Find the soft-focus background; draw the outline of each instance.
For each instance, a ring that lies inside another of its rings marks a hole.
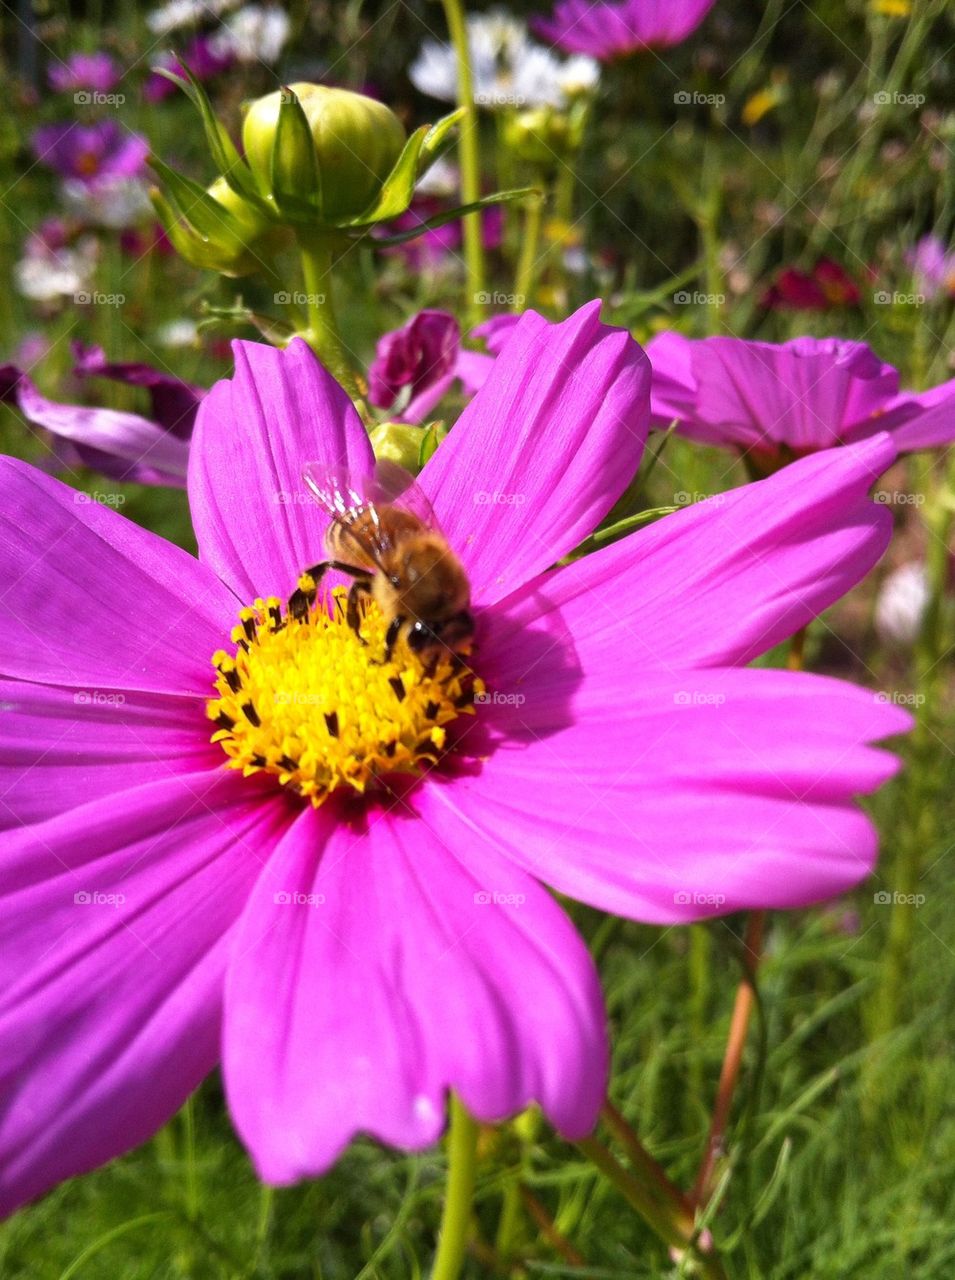
[[[663,328],[780,340],[803,333],[865,339],[917,389],[955,376],[955,256],[946,264],[955,222],[955,18],[951,5],[904,0],[719,0],[701,28],[680,46],[605,67],[574,186],[544,212],[543,237],[550,249],[528,301],[555,317],[598,295],[606,315],[644,340]],[[140,360],[204,386],[229,372],[228,337],[257,335],[228,312],[270,309],[265,288],[206,275],[178,260],[158,233],[145,194],[149,171],[114,155],[135,134],[203,184],[214,178],[192,107],[149,70],[178,54],[207,61],[207,86],[221,116],[235,127],[243,100],[294,80],[315,80],[374,93],[414,126],[451,109],[415,91],[406,72],[425,38],[446,36],[441,7],[426,0],[234,6],[246,17],[207,18],[168,30],[174,6],[10,2],[0,5],[4,108],[0,118],[0,361],[18,364],[52,399],[147,411],[141,390],[75,376],[72,343],[101,345],[110,361]],[[892,785],[872,805],[884,837],[881,871],[848,900],[770,921],[760,1013],[739,1092],[725,1200],[712,1222],[732,1276],[779,1280],[892,1280],[955,1275],[955,930],[952,926],[955,816],[950,659],[943,655],[933,675],[942,705],[910,751],[910,786]],[[227,1119],[216,1079],[156,1140],[106,1169],[64,1187],[0,1228],[0,1275],[14,1277],[239,1277],[385,1280],[426,1274],[441,1200],[442,1152],[411,1159],[359,1142],[324,1181],[274,1193],[259,1186]],[[612,1096],[677,1181],[690,1184],[702,1149],[739,969],[739,919],[659,931],[573,909],[604,975],[615,1048]],[[477,1205],[487,1241],[519,1175],[581,1255],[574,1263],[550,1247],[522,1208],[517,1259],[471,1258],[468,1275],[618,1278],[678,1275],[644,1225],[578,1155],[542,1129],[522,1150],[508,1133],[486,1133]],[[884,565],[809,634],[807,666],[856,679],[902,703],[920,698],[906,626],[876,626],[878,592],[892,569],[922,563],[930,540],[925,518],[942,462],[923,459],[897,465],[878,491],[896,515],[897,535]],[[399,253],[351,254],[342,269],[342,328],[367,365],[377,338],[425,305],[464,313],[461,254],[455,247],[424,264]],[[898,856],[917,841],[920,903],[911,917],[912,953],[897,1029],[881,1027],[874,994],[889,935]],[[676,506],[746,480],[728,456],[670,439],[651,482],[653,503]],[[182,491],[123,484],[71,467],[69,481],[186,546],[193,545]],[[491,252],[495,310],[510,309],[523,214],[510,208]],[[50,443],[11,407],[0,406],[0,448],[57,469]],[[91,159],[67,148],[59,167],[36,161],[36,130],[79,120],[90,132]],[[487,190],[527,178],[502,146],[500,119],[482,120]],[[99,90],[71,84],[66,60],[75,54],[107,55]],[[117,172],[105,190],[88,179],[112,164]],[[928,235],[940,238],[931,271],[925,266]]]

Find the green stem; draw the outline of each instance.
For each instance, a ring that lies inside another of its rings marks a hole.
[[[430,1280],[457,1280],[463,1264],[471,1227],[472,1203],[476,1172],[476,1156],[478,1125],[456,1096],[452,1095],[450,1101],[450,1127],[448,1139],[449,1171],[437,1251]]]
[[[334,308],[332,268],[333,246],[328,238],[317,233],[303,232],[298,233],[304,286],[307,326],[300,334],[330,372],[354,400],[361,399],[361,390],[347,350],[342,340]]]
[[[480,198],[479,125],[477,107],[474,100],[473,79],[465,15],[461,0],[442,0],[451,39],[456,55],[458,71],[458,102],[465,112],[459,127],[459,151],[461,171],[461,194],[463,203],[470,203]],[[468,295],[468,312],[478,321],[483,313],[485,287],[485,268],[482,235],[481,212],[477,211],[462,218]]]
[[[543,200],[531,197],[526,207],[523,238],[515,279],[515,292],[514,311],[521,311],[531,304],[531,298],[538,259],[538,249],[542,224]]]
[[[671,1202],[661,1199],[658,1187],[643,1176],[636,1176],[625,1168],[610,1151],[593,1137],[578,1142],[578,1148],[613,1185],[647,1223],[658,1237],[672,1249],[683,1250],[695,1246],[695,1219],[690,1212],[678,1209]],[[725,1274],[716,1256],[699,1251],[695,1254],[701,1274],[709,1280],[725,1280]]]

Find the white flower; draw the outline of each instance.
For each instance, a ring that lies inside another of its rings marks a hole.
[[[16,288],[23,296],[38,302],[51,302],[61,298],[69,298],[88,290],[95,264],[95,243],[91,240],[80,243],[78,249],[64,248],[54,250],[28,243],[24,257],[16,264],[14,271]]]
[[[882,640],[904,646],[911,646],[918,637],[930,597],[930,591],[925,566],[920,562],[912,562],[902,566],[886,576],[878,595],[875,608],[875,627]]]
[[[159,328],[156,335],[157,341],[162,345],[168,347],[191,347],[196,345],[198,338],[198,326],[194,321],[183,318],[168,322]]]
[[[252,4],[244,7],[228,18],[210,42],[215,52],[221,56],[230,54],[237,60],[244,63],[259,62],[271,65],[277,61],[289,37],[291,25],[289,17],[282,8]]]
[[[147,185],[141,180],[134,178],[103,179],[93,187],[74,181],[66,181],[63,185],[64,200],[69,211],[86,223],[116,230],[135,225],[150,217],[151,211]]]
[[[234,6],[239,0],[168,0],[168,3],[148,14],[146,20],[148,28],[155,34],[162,35],[182,27],[194,25],[206,19],[217,18]]]
[[[490,107],[566,107],[570,98],[594,88],[599,77],[599,66],[591,59],[578,55],[563,62],[542,46],[531,41],[523,24],[503,13],[470,16],[467,23],[475,101],[480,105]],[[429,39],[424,43],[408,74],[418,90],[440,100],[455,101],[457,97],[457,61],[453,47]]]

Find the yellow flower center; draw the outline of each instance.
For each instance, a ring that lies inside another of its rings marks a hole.
[[[447,748],[447,725],[462,714],[474,714],[474,698],[485,689],[460,656],[442,648],[418,655],[400,641],[389,656],[386,645],[387,620],[373,600],[363,602],[357,632],[346,623],[346,590],[339,588],[316,602],[314,581],[305,573],[295,596],[307,598],[307,607],[284,608],[278,598],[260,599],[239,613],[240,624],[232,630],[233,654],[220,649],[213,656],[217,696],[207,703],[207,715],[219,726],[213,737],[228,757],[227,766],[247,775],[266,771],[317,807],[336,790],[349,788],[363,794],[394,774],[418,776],[436,764]]]

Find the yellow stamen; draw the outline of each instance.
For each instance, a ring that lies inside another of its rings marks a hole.
[[[299,593],[314,594],[315,582],[304,574],[287,610],[277,598],[257,599],[252,607],[242,609],[232,635],[235,653],[218,650],[213,656],[217,696],[207,703],[207,714],[219,727],[213,736],[228,757],[227,766],[249,775],[265,771],[318,807],[332,792],[346,787],[363,794],[391,774],[420,775],[439,761],[447,746],[447,725],[462,714],[474,714],[473,698],[485,688],[458,656],[443,649],[417,655],[400,641],[389,658],[386,653],[387,621],[374,601],[363,601],[359,635],[345,622],[346,591],[338,587],[327,600],[304,604]]]

